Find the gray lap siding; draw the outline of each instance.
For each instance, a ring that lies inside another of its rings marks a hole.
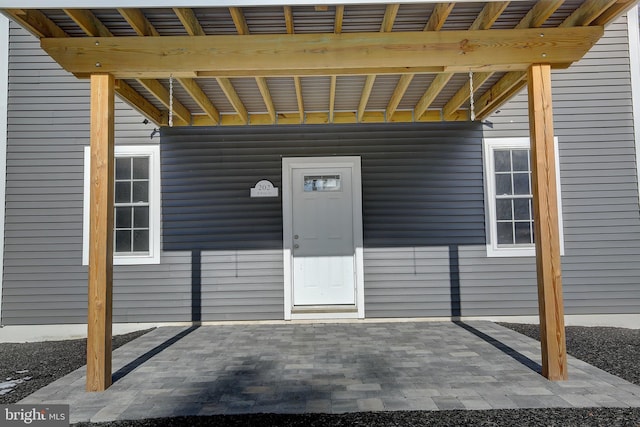
[[[249,190],[259,179],[268,179],[281,189],[281,157],[361,155],[366,317],[417,317],[461,315],[536,315],[535,258],[486,258],[482,137],[528,137],[526,93],[521,93],[485,123],[405,124],[190,128],[163,128],[161,141],[162,221],[162,253],[159,265],[116,266],[114,276],[114,322],[148,322],[283,319],[282,199],[250,199]],[[40,50],[36,39],[12,24],[11,33],[6,200],[6,226],[1,324],[86,323],[87,267],[82,265],[83,147],[89,144],[89,86],[64,72]],[[553,72],[555,130],[559,139],[565,249],[563,260],[566,312],[570,314],[637,313],[640,302],[640,222],[625,22],[610,25],[604,38],[584,60],[567,70]],[[149,138],[154,125],[143,125],[141,116],[118,100],[116,138],[118,144],[158,144],[158,137]]]

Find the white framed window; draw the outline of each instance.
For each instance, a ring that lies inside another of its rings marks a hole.
[[[530,148],[529,138],[486,138],[484,142],[484,167],[487,257],[535,256],[533,206]],[[564,238],[563,240],[561,197],[559,179],[559,163],[557,137],[555,143],[556,170],[558,201],[558,213],[561,253],[564,254]]]
[[[150,145],[148,146],[115,146],[114,231],[114,265],[160,264],[160,146]],[[83,265],[88,265],[89,236],[90,182],[90,147],[85,147],[84,156],[84,200],[83,223]]]

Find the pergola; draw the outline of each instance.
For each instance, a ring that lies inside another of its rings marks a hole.
[[[114,118],[115,93],[158,126],[206,126],[455,121],[484,119],[528,84],[539,310],[541,330],[543,375],[551,380],[567,380],[551,96],[551,69],[564,68],[583,57],[603,34],[605,25],[631,8],[637,0],[542,0],[461,2],[405,1],[401,3],[372,0],[314,1],[300,0],[292,4],[281,1],[130,0],[126,1],[74,0],[8,0],[1,11],[40,39],[42,48],[68,72],[91,81],[91,192],[88,326],[87,391],[103,391],[111,385],[111,368]]]

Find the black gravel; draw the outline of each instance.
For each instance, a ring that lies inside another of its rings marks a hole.
[[[39,389],[81,367],[86,364],[86,339],[38,342],[28,343],[0,343],[0,383],[10,380],[24,380],[12,392],[0,396],[0,404],[8,404],[15,403]],[[112,337],[113,349],[117,348],[136,338],[143,335],[152,329]]]
[[[257,414],[196,417],[183,417],[102,423],[77,423],[76,427],[100,426],[104,427],[209,426],[280,426],[284,427],[355,426],[380,427],[400,426],[404,427],[421,426],[481,426],[485,427],[504,426],[545,426],[554,427],[611,426],[640,427],[640,408],[602,408],[558,409],[491,410],[481,411],[428,411],[366,412],[335,415],[327,414]],[[26,344],[0,344],[0,375],[13,376],[12,372],[28,369],[34,379],[19,386],[14,393],[0,398],[13,398],[17,401],[27,394],[84,364],[85,340],[50,343]],[[567,327],[567,349],[570,354],[636,384],[640,385],[640,331],[620,328],[582,327]],[[504,324],[503,325],[538,340],[538,325]],[[125,341],[134,338],[130,334],[119,338]],[[25,395],[15,399],[25,386]],[[6,400],[0,400],[0,404],[11,402]]]
[[[566,332],[567,353],[590,364],[640,386],[640,329],[631,329],[607,327],[590,327],[568,326]],[[501,325],[540,341],[539,325],[499,323]]]

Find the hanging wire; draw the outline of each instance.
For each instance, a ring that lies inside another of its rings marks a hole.
[[[471,121],[475,121],[475,114],[474,97],[473,76],[473,72],[469,70],[469,78],[470,98],[470,119]]]
[[[168,124],[169,122],[169,127],[173,127],[173,78],[171,73],[170,77],[169,82],[170,89],[169,87],[169,119]]]

